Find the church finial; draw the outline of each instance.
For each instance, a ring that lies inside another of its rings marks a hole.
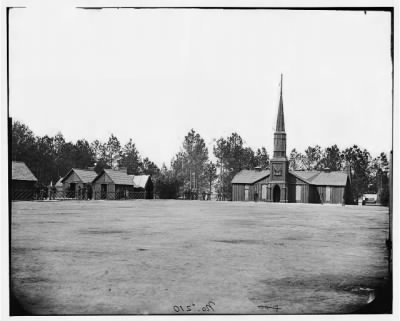
[[[276,127],[276,131],[284,132],[285,130],[284,120],[283,105],[283,96],[282,92],[283,82],[283,74],[281,74],[280,95],[280,99],[279,103],[277,120]]]

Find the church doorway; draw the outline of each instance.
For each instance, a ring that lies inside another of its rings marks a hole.
[[[273,202],[280,202],[280,187],[277,185],[276,185],[273,190]]]

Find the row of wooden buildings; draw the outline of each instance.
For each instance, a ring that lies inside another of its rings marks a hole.
[[[126,168],[121,168],[117,170],[113,169],[103,169],[98,175],[93,168],[85,169],[78,169],[72,168],[65,176],[59,180],[63,187],[63,191],[79,198],[108,199],[121,199],[144,198],[149,199],[153,198],[153,184],[150,175],[129,175]]]
[[[48,190],[45,191],[46,197],[51,198],[95,199],[131,199],[142,198],[149,199],[153,198],[153,183],[150,175],[128,175],[126,168],[114,169],[103,169],[98,175],[94,170],[94,168],[82,169],[73,168],[54,185],[49,186]],[[26,199],[43,198],[43,191],[37,189],[37,184],[38,180],[26,165],[25,163],[12,161],[12,193],[11,197],[13,200],[18,199]]]

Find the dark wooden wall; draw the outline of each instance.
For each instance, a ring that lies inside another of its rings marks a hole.
[[[299,179],[293,175],[289,174],[288,185],[289,194],[288,197],[288,202],[301,203],[309,203],[310,201],[310,185],[307,183]],[[299,191],[299,195],[297,195],[297,191]]]
[[[12,180],[12,187],[11,185],[12,190],[11,199],[14,200],[31,200],[34,198],[35,188],[35,181],[30,181]]]
[[[323,203],[336,204],[341,204],[343,201],[344,192],[345,188],[344,186],[317,186],[317,190],[319,194],[321,202]],[[328,197],[327,193],[328,193],[327,189],[330,189],[330,197]]]
[[[296,203],[317,203],[342,204],[344,197],[348,205],[351,201],[346,200],[352,200],[349,179],[346,186],[317,186],[311,185],[299,179],[293,175],[289,174],[288,185],[288,201]],[[232,184],[232,201],[245,201],[245,186],[248,186],[248,201],[255,201],[255,194],[258,194],[257,200],[262,201],[267,201],[262,198],[262,186],[268,183],[268,177],[267,177],[253,184]],[[330,188],[330,198],[327,197],[327,187]]]
[[[245,191],[247,185],[248,187],[248,200],[246,201],[254,201],[256,200],[261,201],[262,191],[262,185],[268,184],[267,183],[268,177],[265,178],[253,184],[238,184],[236,183],[232,184],[232,201],[245,201]]]
[[[245,199],[245,191],[244,193],[245,188],[245,184],[233,184],[232,187],[232,201],[244,201]]]
[[[254,194],[257,193],[258,197],[257,198],[258,201],[266,201],[266,199],[262,199],[262,186],[267,184],[268,180],[268,177],[265,178],[257,182],[253,185],[254,187],[252,197],[253,201],[255,196]]]

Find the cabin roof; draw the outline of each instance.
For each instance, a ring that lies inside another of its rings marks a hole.
[[[128,185],[133,186],[136,188],[145,188],[146,185],[150,177],[150,175],[128,175],[125,171],[109,169],[104,169],[93,181],[93,183],[100,177],[105,174],[111,179],[114,184],[119,185]]]
[[[104,171],[114,183],[114,184],[119,185],[134,185],[133,180],[133,175],[128,175],[126,172],[117,170],[109,169],[105,169],[102,171]],[[99,177],[101,175],[100,173]]]
[[[309,184],[323,186],[345,186],[347,182],[348,173],[341,171],[324,172],[322,171],[289,171],[289,173],[304,181]]]
[[[97,173],[93,170],[89,169],[81,169],[73,168],[62,178],[61,182],[63,182],[73,173],[75,173],[83,183],[90,183],[97,177]]]
[[[31,181],[37,181],[37,179],[31,171],[24,162],[22,162],[12,161],[12,180]]]
[[[320,174],[320,171],[295,171],[289,170],[289,173],[302,180],[306,182],[307,183],[311,184],[312,179],[313,179]]]
[[[346,186],[347,182],[348,175],[346,172],[340,171],[334,171],[330,172],[320,172],[320,174],[311,180],[311,184],[315,185],[336,186]]]
[[[241,184],[252,184],[270,175],[270,171],[268,170],[241,170],[241,171],[237,173],[234,177],[232,181],[232,183]]]

